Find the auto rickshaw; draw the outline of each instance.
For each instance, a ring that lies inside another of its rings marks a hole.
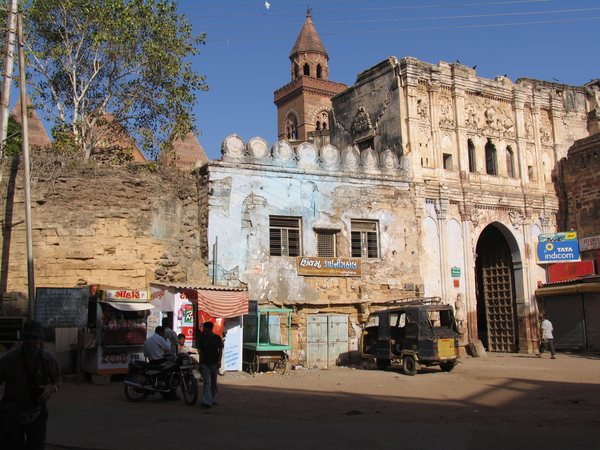
[[[452,306],[442,303],[439,297],[405,299],[392,302],[396,306],[371,313],[362,333],[359,351],[360,357],[364,359],[375,358],[377,369],[384,370],[394,362],[400,362],[405,375],[414,375],[421,367],[439,365],[442,371],[450,372],[455,366],[459,355],[459,336]]]

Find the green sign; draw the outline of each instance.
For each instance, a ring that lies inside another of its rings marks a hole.
[[[454,277],[460,277],[461,275],[461,269],[458,267],[452,267],[451,270],[451,276]]]

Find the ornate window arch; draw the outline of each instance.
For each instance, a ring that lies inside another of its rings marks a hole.
[[[296,115],[292,112],[288,113],[288,114],[284,123],[284,132],[286,140],[294,140],[298,139],[298,120]]]
[[[316,130],[321,130],[329,129],[330,127],[330,112],[327,110],[319,110],[315,116],[315,120]]]

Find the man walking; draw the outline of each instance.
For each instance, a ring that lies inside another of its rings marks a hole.
[[[199,345],[201,353],[201,371],[203,379],[203,389],[201,407],[209,409],[212,405],[216,405],[216,397],[218,390],[217,380],[218,370],[221,364],[221,359],[223,344],[221,337],[213,333],[213,322],[205,322],[203,325],[203,333],[199,340]]]
[[[44,449],[45,445],[48,414],[46,403],[60,388],[62,384],[62,375],[57,362],[53,354],[40,348],[44,335],[42,325],[34,320],[29,320],[24,323],[22,334],[22,346],[5,354],[0,360],[0,384],[6,382],[2,403],[14,403],[18,407],[19,413],[0,443],[1,449]]]
[[[542,335],[542,344],[540,348],[541,353],[536,356],[540,357],[546,346],[549,348],[551,355],[551,359],[556,359],[556,354],[554,346],[553,331],[553,325],[549,320],[547,314],[543,314],[542,318],[543,318],[541,325]]]

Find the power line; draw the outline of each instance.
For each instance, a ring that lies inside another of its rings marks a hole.
[[[525,15],[552,14],[591,11],[600,10],[600,7],[596,8],[575,9],[567,10],[542,11],[528,12],[501,13],[493,14],[470,15],[454,16],[443,16],[433,17],[411,18],[387,19],[380,19],[353,21],[344,21],[316,22],[317,25],[344,24],[369,23],[406,21],[437,20],[473,18],[495,17],[508,16]],[[201,27],[205,29],[238,28],[256,27],[291,26],[296,26],[304,24],[302,23],[279,23],[277,24],[262,24],[240,25],[234,25],[206,27]]]
[[[514,0],[512,1],[477,3],[459,4],[443,5],[417,5],[381,8],[372,8],[357,10],[325,11],[329,12],[368,11],[372,10],[393,9],[409,9],[428,8],[451,7],[480,6],[503,5],[512,4],[535,3],[555,1],[556,0]],[[227,5],[197,6],[191,7],[180,7],[179,10],[200,9],[230,8],[253,7],[265,7],[262,2],[257,4]],[[324,0],[322,1],[311,1],[310,5],[328,3],[343,3],[367,1],[373,0]],[[306,2],[278,2],[277,6],[290,5],[295,5],[299,4],[306,5]],[[298,14],[297,12],[293,13],[280,13],[270,12],[269,15],[288,14]],[[226,16],[204,16],[207,17],[222,17],[241,16],[237,14]],[[266,14],[243,14],[249,16],[264,15]]]
[[[598,20],[600,17],[590,17],[586,18],[570,19],[544,21],[495,24],[467,25],[458,26],[436,27],[411,28],[407,29],[376,30],[366,31],[331,32],[318,33],[321,35],[341,35],[356,34],[381,33],[415,31],[445,30],[450,29],[484,28],[489,27],[514,26],[530,25],[556,23],[572,22],[576,21],[593,20]],[[283,38],[298,37],[295,33],[294,35],[265,36],[255,37],[230,38],[214,39],[207,39],[207,42],[229,41],[267,39]]]

